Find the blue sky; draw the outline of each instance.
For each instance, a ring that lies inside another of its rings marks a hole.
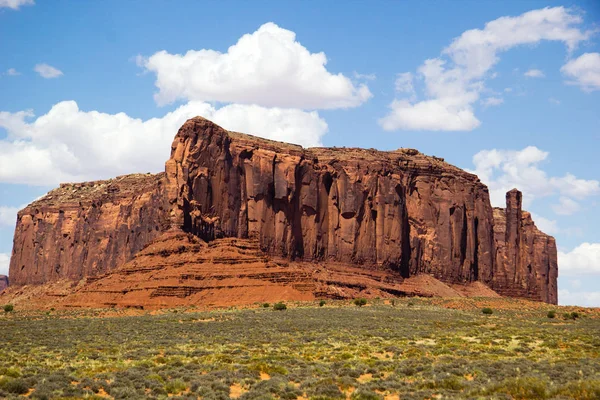
[[[539,227],[557,238],[559,250],[559,302],[600,306],[600,70],[600,6],[598,2],[516,1],[490,2],[471,1],[405,2],[348,2],[341,8],[337,2],[219,2],[113,1],[91,2],[0,0],[0,273],[6,273],[17,209],[64,181],[108,178],[120,174],[162,170],[175,129],[188,117],[199,114],[212,119],[224,127],[306,145],[355,146],[387,150],[402,147],[416,148],[478,174],[489,185],[494,205],[502,207],[503,193],[515,186],[523,191],[527,210],[532,212]]]

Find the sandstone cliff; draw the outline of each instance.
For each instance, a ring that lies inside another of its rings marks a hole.
[[[163,175],[136,174],[119,177],[111,180],[90,182],[78,184],[64,184],[22,210],[18,214],[9,273],[12,285],[39,284],[64,278],[80,279],[85,276],[101,274],[115,268],[131,259],[133,255],[168,227],[168,214],[165,208],[162,181]]]
[[[507,193],[506,200],[507,204],[505,209],[494,208],[494,234],[496,245],[495,265],[496,265],[493,281],[491,285],[498,293],[506,296],[527,298],[557,304],[557,281],[558,273],[556,244],[554,238],[538,230],[531,218],[531,214],[522,210],[522,196],[518,190],[514,189]]]
[[[251,240],[264,255],[303,263],[337,264],[368,271],[389,271],[400,280],[425,274],[450,284],[481,282],[507,295],[556,302],[556,250],[554,240],[538,231],[528,215],[517,204],[510,203],[505,214],[491,207],[487,188],[478,178],[435,157],[428,157],[411,148],[387,152],[350,148],[305,148],[228,131],[202,118],[194,118],[184,124],[174,139],[165,174],[125,176],[108,181],[62,186],[19,213],[10,268],[11,284],[20,285],[100,275],[113,270],[131,260],[146,245],[170,229],[191,234],[206,243],[228,237]]]
[[[187,121],[175,136],[170,160],[166,164],[166,191],[169,203],[174,205],[171,211],[172,224],[207,240],[228,236],[257,238],[266,253],[304,260],[328,260],[362,265],[366,267],[380,266],[393,269],[405,277],[425,273],[447,282],[491,281],[494,258],[492,210],[487,189],[476,176],[445,163],[442,159],[425,156],[411,149],[384,152],[373,150],[338,148],[304,148],[228,132],[201,117]]]

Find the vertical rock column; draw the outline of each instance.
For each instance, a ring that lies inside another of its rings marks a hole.
[[[525,298],[557,304],[557,278],[558,274],[556,242],[554,238],[541,232],[535,225],[529,213],[522,210],[522,193],[514,189],[506,194],[506,209],[494,208],[494,236],[496,244],[496,253],[494,274],[492,286],[496,291],[505,296]]]

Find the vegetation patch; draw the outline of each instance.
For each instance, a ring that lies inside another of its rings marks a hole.
[[[17,399],[25,395],[33,399],[75,398],[226,399],[328,399],[377,400],[438,398],[459,399],[600,399],[600,318],[593,310],[517,304],[512,308],[503,308],[488,300],[451,300],[454,309],[440,306],[444,299],[396,299],[395,306],[383,299],[370,302],[368,307],[356,307],[353,301],[327,300],[327,307],[317,307],[317,302],[295,304],[284,312],[266,312],[260,303],[249,309],[231,309],[206,312],[183,309],[141,313],[130,317],[116,309],[110,313],[93,310],[56,310],[51,313],[22,311],[0,315],[0,333],[6,345],[0,347],[0,398]],[[482,307],[494,306],[494,319],[482,313]],[[547,313],[556,310],[557,318],[549,319]],[[570,316],[568,320],[559,319],[565,312]]]

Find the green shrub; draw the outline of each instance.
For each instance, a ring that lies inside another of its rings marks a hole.
[[[580,316],[581,315],[577,312],[573,312],[569,313],[567,312],[563,314],[563,318],[567,320],[575,320],[579,318]]]
[[[351,397],[349,397],[353,400],[383,400],[383,396],[380,395],[370,390],[362,388],[359,388],[359,389],[352,393]]]
[[[24,394],[28,392],[29,388],[25,381],[21,379],[13,379],[4,377],[0,379],[0,389],[1,389],[9,393],[18,394]]]
[[[556,317],[556,312],[553,310],[549,311],[548,310],[547,316],[548,318],[553,319]]]
[[[351,400],[383,400],[383,396],[380,395],[370,390],[362,388],[360,388],[351,394]]]
[[[571,313],[571,319],[575,320],[579,318],[580,316],[580,314],[579,313],[574,311],[574,312]]]
[[[456,376],[451,376],[441,381],[436,383],[437,388],[442,388],[452,390],[457,390],[455,391],[461,390],[465,388],[465,385],[464,380]]]
[[[21,376],[21,371],[20,373],[19,369],[13,367],[9,367],[7,368],[0,368],[0,375],[3,375],[8,377],[17,378]]]
[[[262,306],[264,308],[269,308],[270,306],[270,304],[268,303],[263,303]]]
[[[359,307],[361,307],[367,304],[367,300],[364,298],[359,298],[354,300],[354,304]]]
[[[562,395],[566,397],[583,400],[596,400],[600,398],[600,380],[594,380],[590,381],[576,381],[570,382],[563,387],[558,389],[557,392]]]
[[[286,304],[285,304],[282,302],[277,302],[279,303],[275,303],[273,307],[274,310],[286,310],[287,308]]]
[[[185,382],[184,382],[180,379],[170,380],[165,386],[165,389],[168,393],[173,394],[177,394],[182,392],[187,389],[187,386]]]
[[[7,304],[3,306],[5,307],[3,308],[5,313],[11,312],[14,311],[14,306],[11,304]]]
[[[325,300],[321,300],[319,303],[319,306],[322,307],[326,304]]]
[[[487,307],[486,307],[482,309],[482,313],[488,315],[489,315],[493,314],[493,310],[491,308]]]
[[[321,400],[325,400],[345,399],[346,397],[340,390],[338,386],[330,379],[326,379],[316,383],[314,390],[314,394],[310,398],[314,400],[318,399]]]
[[[535,377],[526,377],[522,378],[511,378],[507,379],[500,384],[494,387],[493,390],[496,393],[502,393],[507,394],[516,399],[544,399],[548,397],[547,387],[549,386],[548,382]]]

